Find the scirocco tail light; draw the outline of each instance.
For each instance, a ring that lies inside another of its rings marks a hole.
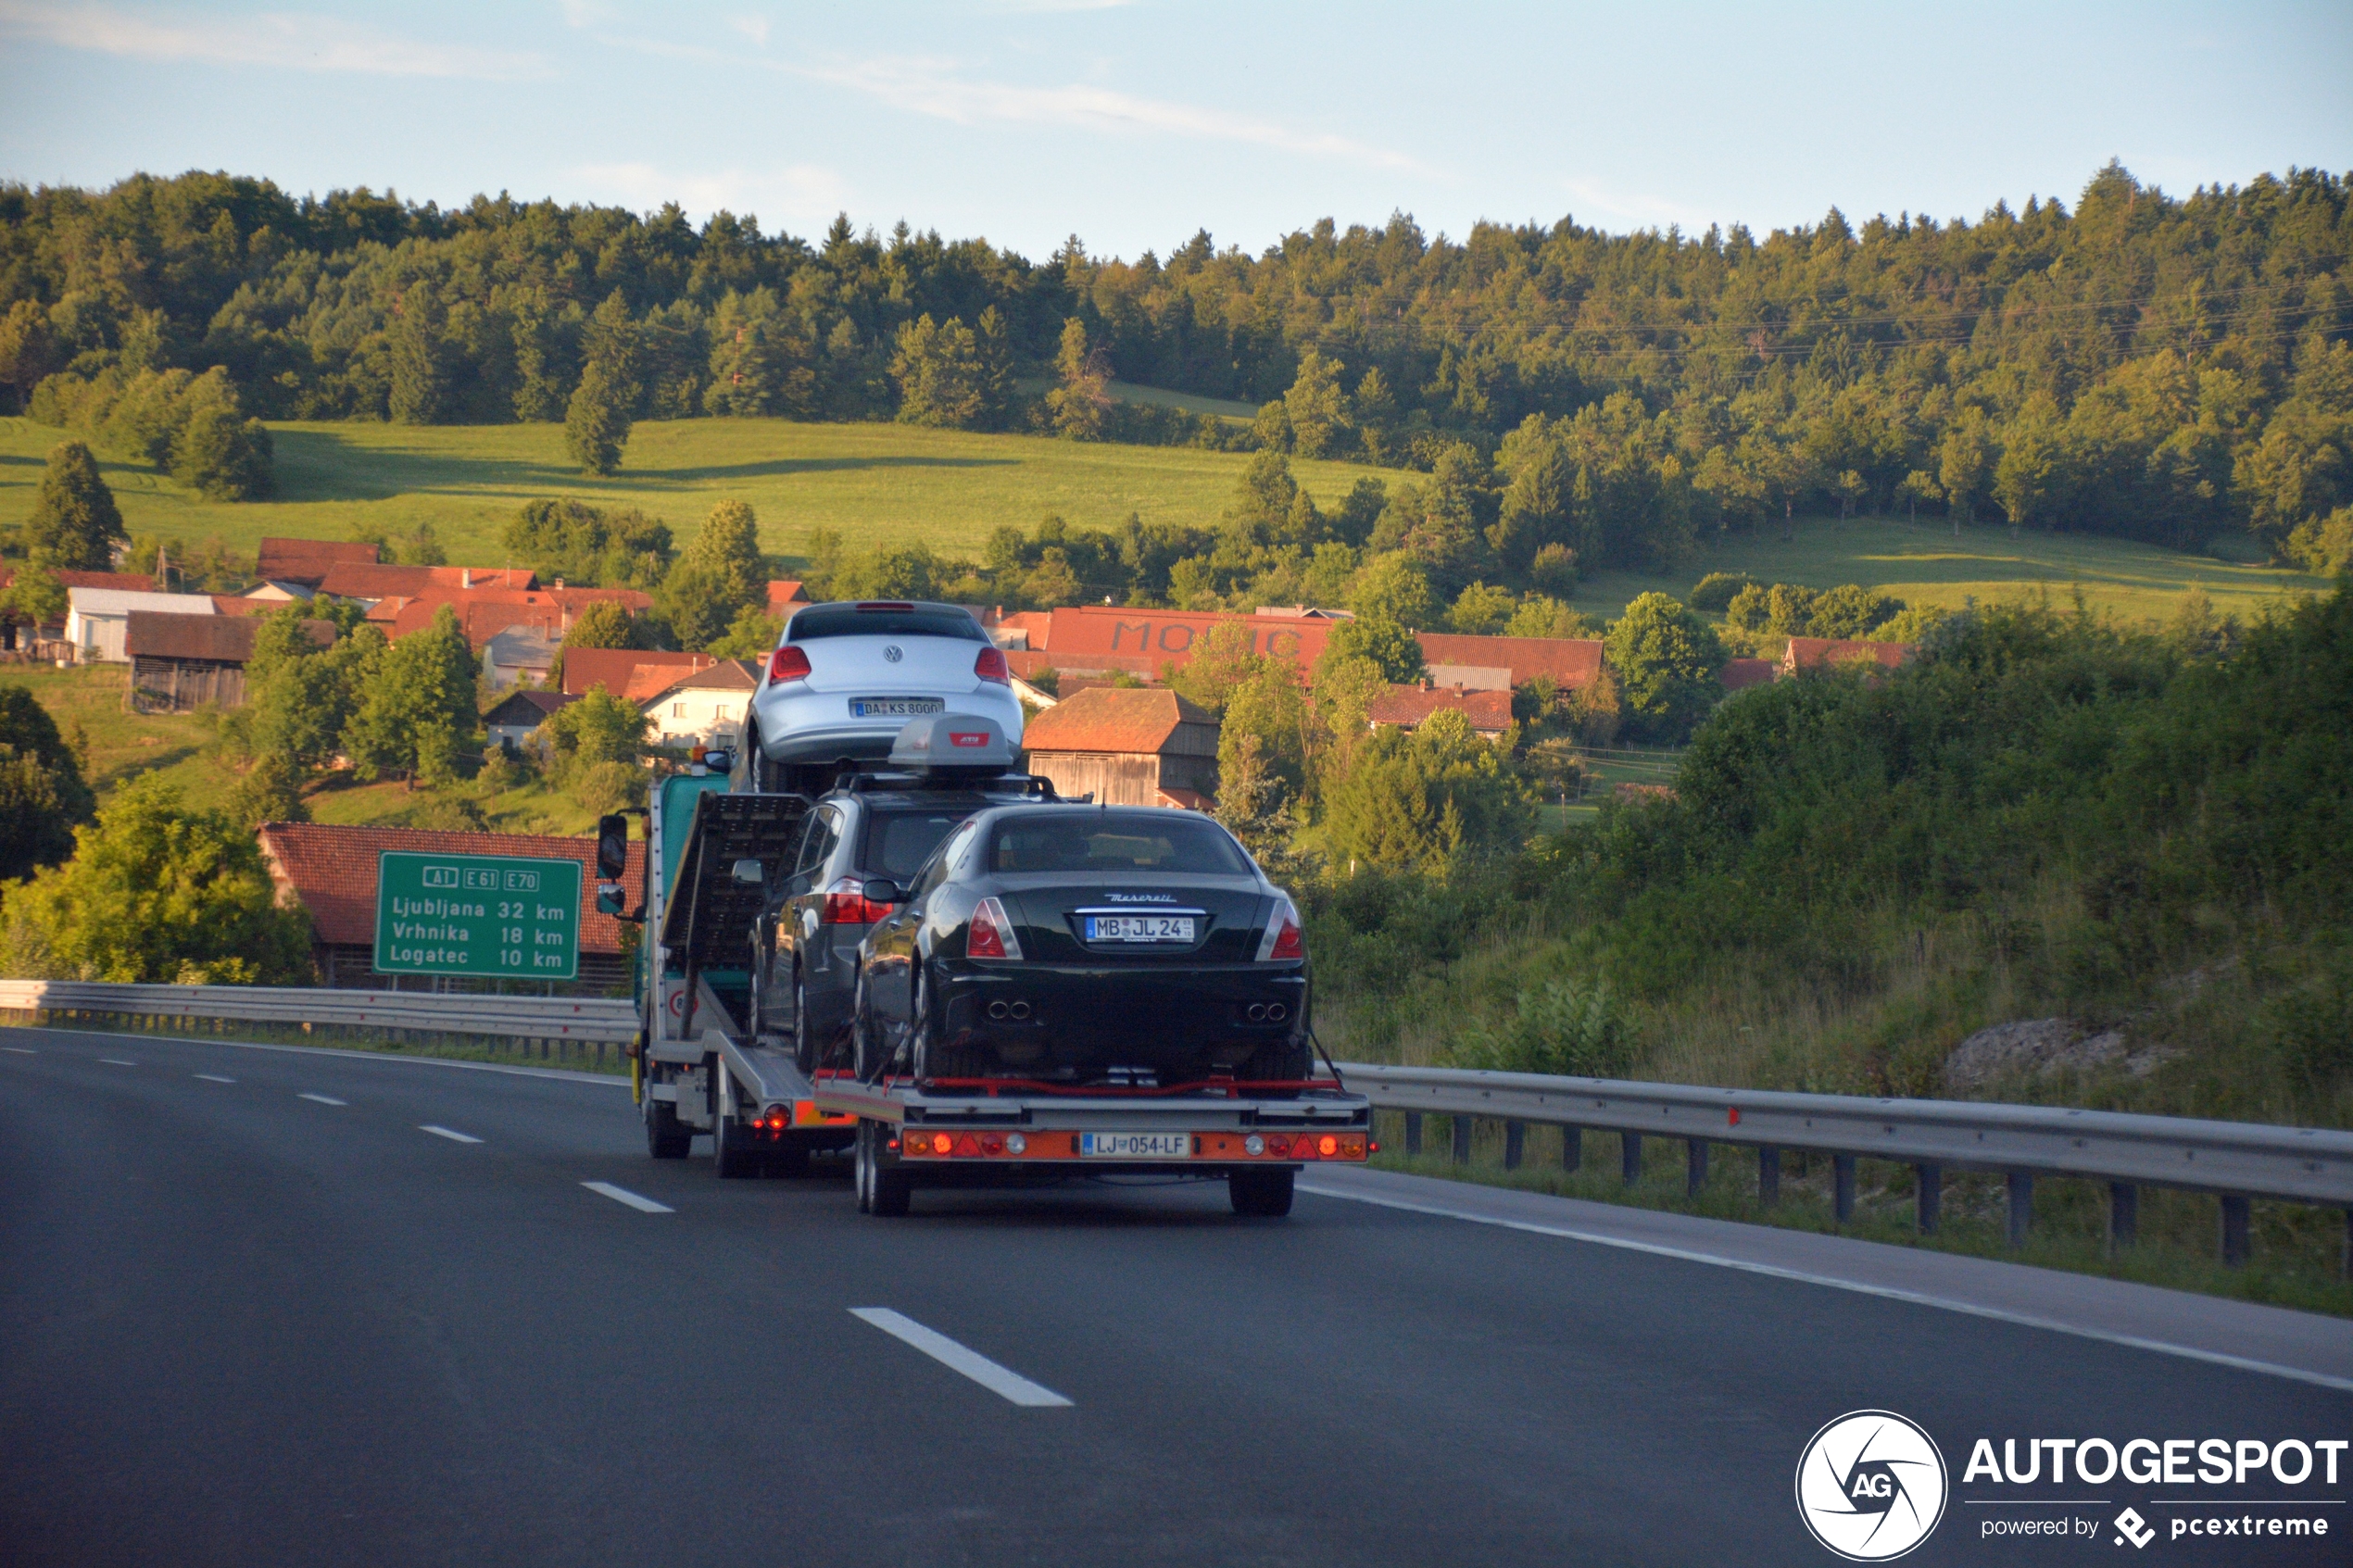
[[[777,648],[772,653],[769,664],[769,679],[774,683],[803,678],[811,674],[812,667],[807,653],[798,646],[786,645]]]
[[[981,681],[1003,684],[1008,684],[1010,674],[1008,662],[1003,652],[993,646],[980,649],[976,657],[975,673]]]
[[[1288,897],[1279,896],[1256,955],[1259,961],[1302,960],[1304,955],[1301,919],[1296,907]]]
[[[826,889],[822,901],[821,923],[830,925],[841,924],[857,925],[874,924],[888,918],[892,906],[864,897],[864,884],[857,878],[842,877]]]
[[[969,922],[967,938],[967,957],[1020,960],[1024,955],[1012,923],[999,897],[989,897],[982,899],[975,908]]]

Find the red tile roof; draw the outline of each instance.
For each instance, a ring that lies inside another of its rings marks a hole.
[[[1740,658],[1730,660],[1719,672],[1719,682],[1729,690],[1740,690],[1773,682],[1780,666],[1776,661],[1763,659]]]
[[[272,822],[259,828],[260,846],[283,895],[297,899],[310,917],[316,941],[326,945],[373,945],[379,855],[386,850],[577,859],[582,865],[581,951],[614,955],[621,951],[621,922],[594,909],[596,838],[443,832],[412,829]],[[644,845],[633,839],[623,884],[633,905],[641,882]]]
[[[361,541],[336,541],[264,536],[259,543],[255,574],[264,581],[292,582],[314,586],[337,564],[375,565],[379,559],[378,547],[372,543]]]
[[[1169,749],[1184,726],[1202,726],[1208,732],[1208,753],[1214,755],[1217,719],[1174,692],[1164,688],[1119,688],[1101,686],[1077,692],[1028,721],[1024,734],[1023,749],[1033,754],[1072,752],[1134,754],[1158,754]],[[1202,735],[1196,730],[1192,745],[1179,748],[1189,754],[1198,750]]]
[[[1311,666],[1322,651],[1332,623],[1305,619],[1098,607],[1058,608],[1051,612],[1047,634],[1042,640],[1033,630],[1029,647],[1049,650],[1054,668],[1076,670],[1127,670],[1139,674],[1156,675],[1164,666],[1189,664],[1193,645],[1218,625],[1239,625],[1249,629],[1255,653]]]
[[[1511,695],[1508,691],[1474,690],[1458,687],[1426,687],[1391,684],[1386,696],[1374,699],[1365,709],[1369,723],[1413,729],[1440,710],[1452,709],[1464,713],[1475,732],[1490,735],[1501,734],[1512,725]]]
[[[415,596],[437,588],[461,591],[490,588],[529,589],[537,587],[536,576],[530,571],[439,566],[379,565],[367,562],[336,562],[326,571],[317,584],[319,591],[350,598],[379,599],[396,596]]]
[[[461,589],[435,586],[399,599],[387,623],[388,635],[396,639],[431,624],[440,605],[450,604],[472,645],[478,649],[490,639],[514,626],[529,626],[558,641],[588,605],[598,602],[614,602],[633,616],[650,608],[650,596],[636,590],[592,588],[489,588]],[[387,598],[370,612],[369,620],[382,621],[382,611],[396,601]]]
[[[133,592],[155,592],[157,587],[152,574],[53,569],[51,574],[60,586],[69,589],[76,587]],[[17,568],[0,570],[0,591],[14,583]]]
[[[767,612],[773,617],[782,617],[789,608],[810,602],[802,583],[799,580],[769,580],[766,584]]]
[[[1417,634],[1427,663],[1509,669],[1511,684],[1517,687],[1540,673],[1550,677],[1560,689],[1581,690],[1595,679],[1603,665],[1604,646],[1602,640],[1494,636],[1423,633]]]
[[[650,652],[642,650],[578,648],[564,651],[562,691],[572,695],[584,695],[596,685],[603,685],[613,696],[626,696],[642,666],[660,666],[673,671],[661,682],[665,685],[679,673],[710,668],[716,660],[710,655],[686,652]]]
[[[1905,643],[1791,637],[1780,664],[1783,671],[1792,673],[1856,662],[1871,662],[1889,669],[1900,667],[1913,651],[1913,646]]]

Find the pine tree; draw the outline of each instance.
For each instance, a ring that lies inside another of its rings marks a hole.
[[[1110,400],[1107,389],[1110,370],[1100,350],[1090,350],[1083,321],[1076,317],[1065,320],[1055,363],[1058,383],[1046,396],[1055,431],[1064,437],[1080,440],[1100,439]]]
[[[586,473],[608,477],[618,472],[633,423],[621,389],[614,384],[602,367],[592,361],[573,392],[568,408],[565,428],[567,449]]]
[[[111,568],[113,545],[129,539],[120,514],[88,446],[81,441],[67,441],[50,451],[32,514],[22,526],[21,540],[28,553],[39,556],[54,568],[102,571]]]

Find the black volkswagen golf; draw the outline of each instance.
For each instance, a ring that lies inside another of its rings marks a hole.
[[[940,1088],[1012,1078],[1063,1085],[1113,1084],[1173,1086],[1217,1079],[1276,1085],[1310,1077],[1310,980],[1298,911],[1226,829],[1209,818],[1178,809],[1063,804],[1002,807],[976,813],[955,829],[862,946],[853,1013],[856,1067],[862,1079],[904,1073]]]

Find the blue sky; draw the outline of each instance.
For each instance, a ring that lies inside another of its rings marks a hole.
[[[519,0],[504,5],[90,5],[0,0],[0,175],[33,182],[107,183],[132,171],[215,168],[269,176],[296,193],[362,184],[449,204],[484,191],[650,207],[674,198],[698,218],[724,207],[808,236],[843,209],[861,226],[909,222],[1043,256],[1074,232],[1098,255],[1166,251],[1200,228],[1253,251],[1319,217],[1377,224],[1396,209],[1457,236],[1475,220],[1578,220],[1609,229],[1811,223],[1828,208],[1974,217],[1998,199],[2075,193],[2109,157],[2170,190],[2297,166],[2353,169],[2353,5],[2336,4],[1610,5],[1330,5],[1097,0],[962,0],[824,6]]]

